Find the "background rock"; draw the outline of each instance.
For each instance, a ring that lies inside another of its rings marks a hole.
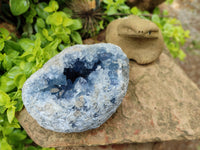
[[[173,60],[163,53],[158,61],[148,65],[138,65],[134,62],[130,62],[130,78],[128,91],[120,107],[118,108],[116,113],[105,123],[100,127],[96,129],[80,133],[69,133],[71,134],[58,133],[46,130],[38,125],[35,120],[29,116],[25,109],[18,115],[18,120],[27,132],[30,137],[39,145],[44,147],[81,146],[87,146],[102,145],[126,143],[139,143],[154,142],[174,140],[190,140],[200,138],[200,92],[197,87],[174,62]]]
[[[132,7],[135,6],[137,6],[139,9],[144,10],[150,10],[150,11],[154,9],[154,8],[166,0],[127,0],[128,5]]]

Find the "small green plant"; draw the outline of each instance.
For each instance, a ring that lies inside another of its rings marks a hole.
[[[178,19],[168,17],[168,12],[166,11],[165,10],[162,14],[158,8],[157,8],[154,10],[152,15],[150,15],[150,13],[146,11],[143,12],[138,9],[135,7],[134,6],[131,10],[132,14],[140,16],[144,18],[144,19],[148,19],[155,23],[161,29],[164,40],[165,43],[171,54],[174,58],[178,58],[177,57],[181,60],[184,60],[185,56],[186,56],[181,47],[185,42],[187,37],[188,39],[189,37],[189,33],[191,33],[187,30],[186,32],[182,27],[180,21],[176,20]],[[160,17],[161,16],[163,17]]]
[[[33,142],[27,136],[26,131],[22,130],[15,116],[15,112],[19,111],[23,108],[23,104],[21,96],[21,89],[26,79],[42,65],[47,59],[45,53],[40,46],[40,41],[38,37],[35,42],[28,39],[21,39],[17,42],[11,40],[10,34],[5,28],[0,28],[0,39],[1,43],[0,64],[0,70],[1,74],[0,79],[0,149],[5,150],[11,150],[13,149],[20,150],[24,149],[25,144],[28,147],[25,149],[29,149],[28,145],[29,145]],[[38,150],[42,148],[37,147]]]
[[[200,41],[194,40],[190,43],[190,44],[188,48],[186,49],[189,50],[195,50],[193,49],[197,50],[200,50]]]
[[[130,10],[129,5],[128,7],[125,3],[126,0],[103,0],[103,2],[107,5],[104,5],[105,11],[105,12],[107,15],[111,15],[119,13],[130,13]]]
[[[5,28],[0,28],[0,70],[1,74],[0,79],[0,149],[10,150],[13,149],[20,149],[18,150],[27,149],[43,149],[39,147],[28,146],[33,142],[27,136],[24,130],[22,130],[15,116],[15,112],[19,111],[23,108],[23,104],[21,96],[21,91],[23,84],[29,76],[42,67],[45,62],[55,55],[60,51],[66,47],[77,43],[81,45],[82,41],[80,34],[76,31],[82,28],[80,20],[76,19],[72,19],[70,15],[65,13],[64,11],[58,11],[59,7],[58,2],[51,0],[49,5],[43,2],[38,4],[32,3],[30,5],[30,11],[23,13],[24,18],[25,16],[26,24],[24,27],[24,31],[20,39],[17,39],[17,42],[12,40],[9,32]],[[21,9],[12,11],[14,15],[18,15],[23,12],[17,12]]]

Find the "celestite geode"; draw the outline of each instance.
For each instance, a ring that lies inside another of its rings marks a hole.
[[[121,103],[123,98],[125,95],[127,90],[129,79],[129,60],[118,46],[111,44],[95,44],[93,45],[78,45],[67,48],[51,59],[39,70],[30,77],[25,83],[22,90],[22,98],[25,106],[30,115],[44,128],[58,132],[80,132],[99,127],[102,124],[113,114]]]

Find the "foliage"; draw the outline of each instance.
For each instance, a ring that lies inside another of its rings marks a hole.
[[[167,5],[168,4],[172,4],[174,0],[166,0]]]
[[[0,149],[7,150],[16,149],[20,150],[24,149],[24,146],[32,143],[32,141],[28,138],[26,133],[21,128],[15,116],[15,112],[22,110],[23,106],[21,95],[21,89],[26,79],[34,72],[41,67],[44,62],[48,59],[44,51],[40,46],[40,42],[39,35],[35,41],[28,39],[21,39],[17,42],[9,40],[11,38],[9,33],[6,29],[0,28],[1,33],[0,40],[3,41],[1,45],[2,49],[0,55],[0,69],[1,73],[0,82]],[[52,46],[47,46],[52,50],[54,50]],[[27,150],[32,147],[26,147]],[[38,147],[37,149],[42,149]]]
[[[106,4],[105,6],[105,10],[106,8],[105,12],[107,15],[111,15],[119,13],[129,13],[130,11],[129,5],[128,7],[125,3],[125,0],[104,0],[102,1]]]
[[[0,69],[1,73],[0,80],[0,139],[0,149],[10,150],[11,149],[20,149],[18,150],[27,149],[42,149],[39,147],[32,147],[34,146],[27,147],[33,141],[28,138],[26,133],[21,128],[15,116],[15,112],[20,111],[23,107],[21,95],[21,91],[23,84],[28,77],[40,68],[41,68],[44,63],[60,51],[66,47],[76,43],[81,44],[82,40],[80,34],[76,31],[82,27],[81,22],[77,19],[72,19],[69,14],[67,14],[63,11],[59,11],[59,6],[57,2],[53,0],[50,1],[49,5],[43,2],[38,4],[36,3],[30,2],[30,10],[26,12],[21,12],[22,9],[25,10],[24,6],[21,6],[21,9],[12,9],[12,7],[17,6],[15,2],[11,0],[11,10],[14,15],[18,15],[24,13],[23,15],[26,21],[26,23],[24,27],[24,31],[21,38],[16,41],[12,40],[9,32],[5,28],[0,28]],[[25,144],[27,148],[24,148]]]
[[[193,40],[187,49],[188,50],[200,50],[200,41],[196,40]]]
[[[182,61],[185,57],[186,56],[181,47],[185,42],[186,38],[189,38],[189,33],[188,29],[186,32],[182,27],[180,21],[174,18],[164,17],[168,15],[168,12],[166,11],[165,10],[162,14],[158,8],[157,8],[153,11],[153,15],[150,17],[146,17],[142,16],[142,14],[146,14],[148,16],[150,13],[146,11],[143,12],[138,9],[135,7],[134,6],[131,10],[131,12],[135,15],[137,15],[150,20],[156,24],[161,29],[164,40],[165,43],[171,54],[174,58],[178,57]],[[161,16],[163,17],[160,17]]]
[[[11,19],[13,23],[17,20],[18,27],[21,23],[22,30],[19,26],[20,38],[15,37],[4,28],[0,28],[0,149],[7,150],[17,149],[18,150],[54,150],[51,149],[36,147],[32,144],[32,140],[28,137],[25,131],[20,126],[14,114],[23,108],[23,104],[21,95],[21,91],[23,84],[28,77],[44,65],[44,63],[66,47],[76,44],[82,44],[82,39],[79,33],[85,31],[82,27],[82,22],[77,18],[72,20],[72,11],[64,6],[66,0],[51,0],[48,5],[46,2],[39,2],[39,0],[10,0],[10,8],[11,12],[7,12],[7,18]],[[101,8],[104,12],[101,15],[104,20],[99,21],[96,25],[97,33],[106,27],[108,23],[117,18],[132,14],[148,19],[156,23],[163,33],[164,40],[172,56],[182,59],[186,56],[180,47],[184,43],[186,38],[189,37],[189,31],[184,31],[179,21],[173,18],[164,17],[169,14],[165,11],[162,13],[157,9],[154,10],[153,15],[146,11],[141,11],[135,7],[131,9],[126,5],[125,0],[104,0],[101,4]],[[99,16],[99,11],[94,15]],[[4,5],[6,9],[8,5]],[[1,11],[5,13],[5,9]],[[1,20],[4,17],[0,17]]]
[[[10,3],[10,8],[13,15],[17,16],[22,14],[28,10],[30,3],[28,0],[11,0],[9,1]]]

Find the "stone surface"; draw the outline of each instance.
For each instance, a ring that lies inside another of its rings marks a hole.
[[[153,149],[154,143],[150,143],[140,144],[136,143],[138,144],[134,143],[136,144],[117,144],[113,145],[101,146],[89,146],[85,147],[87,146],[83,147],[85,146],[77,147],[66,147],[58,148],[55,150],[155,150]]]
[[[157,25],[150,21],[145,19],[142,19],[137,16],[132,15],[127,17],[118,19],[111,22],[108,26],[106,32],[106,42],[115,44],[121,47],[122,49],[126,54],[129,59],[133,59],[139,64],[147,64],[152,62],[156,60],[160,55],[164,48],[164,43],[162,35],[160,30],[157,26]]]
[[[157,6],[166,0],[127,0],[128,5],[132,7],[135,6],[142,10],[147,10],[151,11]]]
[[[123,52],[118,46],[111,44],[96,44],[92,45],[78,45],[67,48],[57,55],[52,58],[39,70],[30,77],[25,83],[22,90],[22,99],[27,110],[34,119],[43,127],[50,130],[58,132],[80,132],[99,127],[102,124],[113,114],[121,103],[126,93],[129,80],[129,60]]]
[[[123,144],[119,144],[103,146],[97,146],[73,147],[65,147],[55,149],[57,150],[199,150],[200,146],[200,143],[196,140],[194,141],[169,141],[165,142],[147,143],[141,143]]]
[[[58,133],[47,130],[39,126],[35,120],[24,109],[17,117],[20,123],[27,132],[30,137],[39,145],[44,147],[73,146],[90,146],[114,144],[127,143],[138,143],[154,142],[174,140],[191,140],[200,138],[200,91],[197,87],[174,62],[173,59],[169,58],[166,54],[162,53],[158,60],[148,65],[140,65],[130,60],[130,71],[128,91],[122,103],[115,114],[99,128],[80,133],[69,133],[71,134]]]

